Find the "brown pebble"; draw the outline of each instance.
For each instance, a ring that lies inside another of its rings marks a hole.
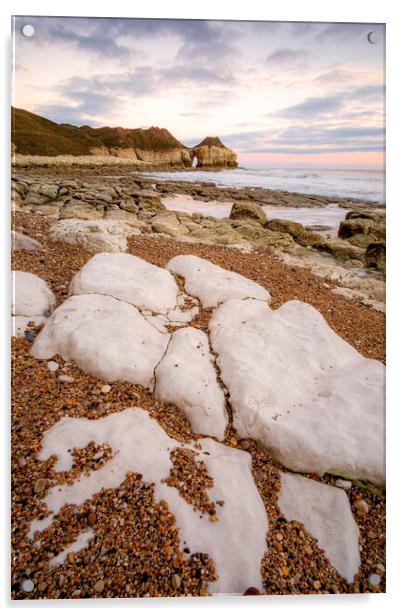
[[[367,514],[369,511],[369,506],[367,502],[363,499],[358,499],[360,500],[356,500],[353,504],[353,508],[357,511],[363,514]]]
[[[176,591],[179,587],[180,588],[182,582],[182,578],[177,574],[173,574],[171,581],[172,586]]]
[[[248,587],[243,594],[243,596],[254,595],[259,595],[261,594],[259,590],[257,588],[253,587]]]
[[[90,525],[94,525],[96,523],[97,519],[96,513],[92,512],[88,515],[88,522]]]
[[[281,542],[283,539],[283,534],[279,532],[278,531],[275,535],[275,539],[279,542]]]
[[[99,580],[99,581],[95,583],[94,588],[94,589],[97,593],[101,593],[104,589],[105,584],[103,580]]]
[[[279,543],[275,543],[274,542],[273,547],[277,552],[283,552],[283,546]]]
[[[46,489],[47,485],[47,480],[42,478],[35,480],[34,488],[34,492],[37,494],[40,494]]]
[[[321,588],[321,584],[320,581],[316,580],[314,581],[313,582],[313,587],[315,590],[319,590]]]

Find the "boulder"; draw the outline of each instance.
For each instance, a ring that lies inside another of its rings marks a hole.
[[[330,254],[338,261],[346,261],[353,259],[363,260],[365,252],[364,249],[353,245],[349,242],[338,238],[331,240],[323,238],[321,242],[317,242],[314,246],[316,250]]]
[[[49,198],[47,196],[39,194],[38,192],[31,190],[27,193],[24,202],[25,205],[39,205],[44,204],[49,202]]]
[[[77,220],[62,220],[50,228],[49,232],[49,236],[52,241],[61,241],[69,244],[78,245],[90,252],[124,252],[127,248],[127,238],[136,233],[135,229],[131,226],[118,220],[95,220],[91,221]]]
[[[370,231],[372,224],[370,220],[365,218],[352,218],[340,222],[338,233],[338,237],[342,239],[347,239],[356,235],[360,234],[367,235]]]
[[[39,359],[49,359],[58,354],[65,360],[73,360],[78,367],[85,372],[108,382],[119,380],[126,381],[146,387],[153,385],[154,379],[154,370],[166,350],[170,335],[159,332],[153,325],[149,324],[137,309],[132,305],[109,296],[94,294],[72,296],[55,310],[35,340],[31,350],[32,355]]]
[[[274,219],[268,221],[265,226],[266,228],[276,232],[284,233],[288,233],[294,238],[300,234],[305,232],[305,229],[303,225],[299,223],[284,219]]]
[[[324,240],[325,243],[325,238],[321,234],[311,231],[304,230],[304,231],[298,234],[294,238],[296,243],[300,245],[305,247],[310,246],[314,247],[317,245],[321,245]]]
[[[348,583],[352,583],[360,565],[359,538],[359,529],[353,516],[348,498],[344,490],[334,487],[298,475],[281,472],[281,489],[278,496],[278,506],[281,512],[289,521],[294,520],[302,522],[308,533],[318,540],[318,547],[322,549],[333,566]]]
[[[232,244],[236,244],[241,243],[243,239],[241,234],[234,230],[232,226],[228,222],[224,221],[214,220],[209,228],[211,232],[211,238],[213,243],[225,245]]]
[[[54,184],[44,184],[39,187],[38,193],[47,197],[51,200],[56,200],[58,196],[58,189],[59,191],[58,185]]]
[[[30,237],[16,231],[12,230],[11,237],[12,249],[15,250],[23,249],[28,250],[32,250],[34,251],[42,249],[42,245],[38,241],[31,238]]]
[[[119,202],[118,207],[123,210],[124,210],[133,214],[137,214],[139,210],[139,209],[138,205],[133,201],[123,200]]]
[[[96,205],[79,200],[71,200],[67,203],[66,203],[60,214],[60,219],[70,219],[93,220],[99,219],[103,217],[105,209],[103,204]]]
[[[264,224],[266,221],[266,215],[263,209],[259,204],[252,201],[236,201],[233,205],[230,214],[229,219],[253,219],[257,221],[261,224]]]
[[[273,219],[266,223],[265,227],[273,232],[286,233],[292,237],[296,243],[304,247],[313,246],[322,242],[325,241],[322,235],[313,231],[306,230],[302,224],[292,221],[284,219]]]
[[[232,224],[232,226],[239,235],[244,239],[252,241],[264,238],[266,235],[266,231],[259,222],[252,220],[246,220],[242,219],[240,220],[235,220]]]
[[[112,413],[95,421],[85,418],[65,417],[44,433],[39,459],[46,460],[52,456],[56,457],[55,472],[68,471],[73,467],[72,450],[85,448],[92,441],[98,444],[108,443],[112,451],[112,457],[99,468],[75,478],[70,484],[56,485],[49,488],[43,502],[50,514],[43,519],[33,520],[28,535],[32,539],[36,531],[41,531],[51,526],[59,511],[67,504],[73,504],[78,507],[103,489],[117,489],[129,472],[141,474],[144,482],[154,486],[155,502],[168,509],[175,517],[179,531],[180,549],[188,548],[191,553],[208,554],[214,562],[218,576],[217,581],[209,584],[208,592],[217,593],[243,594],[245,588],[253,585],[262,591],[261,561],[266,550],[266,537],[268,530],[267,513],[251,474],[251,458],[248,453],[216,442],[208,437],[186,445],[168,436],[161,426],[142,408],[128,408],[120,412]],[[221,501],[224,505],[217,508],[216,521],[211,521],[209,514],[204,514],[184,499],[176,488],[165,483],[172,469],[171,453],[178,448],[184,448],[189,455],[194,455],[197,463],[203,463],[214,484],[212,488],[205,488],[206,495],[212,502]],[[139,528],[139,540],[147,530]]]
[[[194,432],[215,437],[222,440],[227,426],[228,420],[224,395],[219,385],[213,363],[213,356],[210,354],[208,336],[200,330],[191,327],[187,327],[174,332],[165,354],[155,371],[156,384],[154,394],[158,400],[173,403],[186,415]]]
[[[369,235],[374,237],[374,240],[385,240],[386,233],[385,220],[385,213],[381,212],[357,211],[351,211],[346,214],[345,220],[340,223],[338,234],[338,237],[349,240],[357,235]]]
[[[385,270],[385,257],[386,253],[385,242],[376,242],[368,244],[365,256],[365,262],[368,267],[373,267],[380,270]]]
[[[278,249],[285,252],[292,251],[298,247],[296,243],[290,234],[286,233],[282,233],[266,229],[263,237],[257,240],[254,240],[253,243],[257,248],[271,248]]]
[[[165,269],[149,263],[133,255],[124,253],[99,253],[92,257],[73,278],[70,285],[70,293],[74,295],[88,294],[92,293],[106,295],[126,302],[142,310],[148,310],[165,314],[176,307],[179,290],[174,277],[170,272]]]
[[[214,312],[209,325],[212,349],[216,354],[222,380],[228,389],[233,413],[233,424],[240,438],[253,438],[288,468],[295,471],[318,474],[331,473],[341,476],[364,479],[381,486],[385,482],[384,452],[384,366],[378,361],[365,358],[331,329],[320,313],[311,306],[298,301],[289,301],[273,312],[265,302],[249,299],[227,301]]]
[[[182,276],[185,280],[185,289],[188,294],[199,299],[204,308],[215,307],[221,302],[225,302],[230,299],[239,298],[239,299],[252,297],[268,303],[271,298],[269,292],[264,288],[258,284],[234,272],[222,268],[202,258],[190,255],[179,255],[170,260],[166,268],[175,274]]]
[[[345,220],[362,219],[370,220],[376,223],[385,223],[385,212],[375,212],[367,210],[352,210],[347,212],[345,216]]]
[[[374,242],[376,242],[376,239],[374,235],[368,234],[356,234],[358,235],[354,235],[348,239],[349,243],[360,248],[362,248],[367,249],[368,245]]]
[[[15,316],[48,316],[56,305],[55,296],[43,279],[36,275],[28,272],[20,271],[13,271],[13,300],[11,313]]]
[[[31,207],[30,211],[34,212],[34,213],[52,218],[59,219],[61,210],[64,206],[64,202],[54,202],[40,205],[39,205],[34,208]],[[24,207],[23,209],[25,209],[25,205]]]
[[[189,229],[180,223],[174,213],[169,211],[165,212],[162,212],[151,218],[150,223],[154,232],[158,233],[162,233],[168,235],[172,237],[178,237],[189,234]]]
[[[166,211],[166,207],[162,203],[160,197],[160,193],[156,191],[148,189],[136,189],[130,191],[130,195],[134,201],[140,209],[150,209],[154,211]]]

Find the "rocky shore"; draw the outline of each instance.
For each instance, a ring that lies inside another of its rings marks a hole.
[[[12,203],[15,210],[43,215],[54,220],[52,237],[70,242],[79,242],[88,249],[94,243],[97,250],[126,250],[127,238],[134,234],[169,237],[187,243],[228,246],[250,252],[271,247],[282,258],[338,282],[342,292],[362,300],[377,302],[378,308],[385,299],[385,212],[376,204],[350,199],[340,199],[337,204],[347,211],[335,238],[328,236],[325,229],[304,226],[288,220],[271,219],[262,208],[269,206],[279,208],[326,208],[331,202],[331,198],[255,188],[233,188],[218,186],[211,182],[176,182],[156,180],[119,168],[121,175],[108,175],[107,167],[96,173],[91,169],[49,168],[39,169],[34,167],[22,170],[15,168],[12,180]],[[167,209],[162,200],[174,195],[187,195],[200,204],[200,211],[191,214]],[[216,218],[202,213],[202,204],[212,201],[234,204],[227,218]]]
[[[213,185],[155,182],[142,176],[104,179],[95,173],[33,168],[13,171],[13,269],[15,273],[12,410],[12,597],[16,599],[173,596],[203,596],[225,592],[237,594],[309,594],[385,592],[385,488],[382,463],[383,431],[383,364],[385,360],[384,279],[381,259],[366,263],[367,248],[384,241],[383,216],[355,202],[339,231],[342,236],[336,241],[285,220],[268,221],[253,190],[222,189],[221,197],[235,202],[228,220],[169,212],[160,201],[164,195],[184,191],[201,199],[216,198],[221,189]],[[336,259],[334,246],[344,246],[349,258]],[[330,253],[314,248],[315,241],[332,246]],[[307,383],[318,382],[309,399]]]

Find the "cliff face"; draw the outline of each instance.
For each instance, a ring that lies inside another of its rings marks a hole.
[[[218,166],[237,167],[237,157],[236,153],[225,146],[218,137],[208,137],[192,149],[193,156],[197,156],[197,167],[210,166]]]
[[[145,129],[129,129],[118,127],[107,127],[95,128],[88,126],[75,127],[67,124],[58,124],[24,110],[12,108],[12,151],[17,153],[42,156],[77,155],[116,156],[135,162],[144,162],[156,165],[167,165],[191,167],[193,160],[197,156],[197,166],[224,166],[233,167],[237,166],[236,154],[224,146],[218,137],[208,137],[193,148],[186,147],[171,134],[167,129],[156,127]]]
[[[151,127],[148,129],[132,129],[103,127],[101,128],[93,128],[88,126],[84,126],[80,129],[90,136],[100,141],[107,149],[108,154],[125,158],[135,161],[143,161],[151,164],[178,165],[191,166],[191,155],[187,148],[172,135],[167,129],[156,127]]]

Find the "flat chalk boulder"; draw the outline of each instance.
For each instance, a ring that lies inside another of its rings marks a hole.
[[[234,426],[241,438],[253,438],[268,450],[285,466],[291,470],[318,474],[331,473],[348,478],[360,478],[381,486],[385,483],[384,452],[384,388],[385,368],[381,362],[365,358],[331,329],[319,312],[310,305],[297,301],[289,301],[273,312],[264,302],[253,300],[231,300],[222,305],[214,313],[209,324],[212,349],[218,354],[217,363],[221,371],[221,377],[228,389],[234,414]]]
[[[155,367],[165,352],[170,336],[160,332],[146,320],[134,306],[104,295],[89,294],[71,297],[55,310],[36,339],[31,349],[32,356],[41,359],[49,359],[58,353],[65,360],[72,360],[85,372],[108,382],[123,380],[146,387],[153,384]]]
[[[56,515],[65,504],[79,505],[104,489],[116,489],[125,479],[128,471],[141,473],[145,482],[155,484],[155,502],[167,501],[170,512],[175,515],[180,538],[181,549],[187,548],[192,552],[208,553],[214,561],[220,579],[208,585],[211,593],[231,593],[242,594],[247,587],[256,586],[262,591],[261,561],[266,550],[266,537],[268,530],[268,521],[264,505],[253,480],[250,455],[246,452],[228,447],[209,438],[195,441],[201,449],[194,448],[194,442],[186,445],[168,436],[161,426],[141,408],[129,408],[96,420],[65,417],[44,433],[39,459],[45,460],[54,455],[58,457],[55,467],[56,471],[70,470],[73,464],[72,449],[85,447],[92,441],[99,444],[106,443],[112,448],[112,456],[101,468],[82,475],[73,483],[51,486],[44,499],[50,514],[45,518],[32,521],[28,536],[33,539],[36,531],[40,532],[52,525]],[[214,482],[213,488],[205,488],[210,501],[224,500],[223,506],[217,506],[217,519],[214,523],[207,514],[202,514],[182,498],[176,488],[163,481],[168,478],[172,467],[170,453],[178,447],[193,451],[197,460],[204,462]],[[60,553],[57,563],[62,562],[65,550]]]
[[[303,523],[308,533],[318,540],[318,546],[323,549],[332,565],[345,579],[348,583],[352,583],[360,565],[359,538],[359,529],[353,516],[348,498],[343,490],[297,475],[286,473],[281,473],[281,489],[278,496],[278,506],[283,515],[289,520],[295,520]]]
[[[12,230],[11,235],[11,239],[12,249],[15,250],[23,249],[28,250],[34,250],[34,251],[42,249],[42,245],[36,240],[26,235],[16,231]]]
[[[167,265],[167,269],[176,274],[182,276],[185,280],[185,289],[188,294],[198,298],[201,302],[204,308],[211,307],[215,307],[219,304],[231,299],[239,299],[252,298],[269,302],[271,298],[269,292],[264,288],[258,284],[234,272],[226,270],[202,258],[190,255],[179,255],[170,260]]]
[[[190,327],[186,327],[173,333],[165,355],[157,367],[155,373],[156,384],[154,394],[157,399],[175,404],[187,417],[193,430],[200,434],[208,435],[223,439],[228,420],[223,392],[219,385],[213,363],[213,357],[210,352],[208,338],[206,334],[200,330]]]
[[[163,268],[158,267],[130,254],[124,253],[99,253],[90,259],[74,277],[71,282],[70,287],[71,294],[75,295],[95,293],[107,295],[129,303],[142,310],[148,310],[165,314],[176,307],[179,289],[174,278],[170,272]]]
[[[56,300],[54,294],[49,288],[47,284],[43,279],[36,275],[28,272],[20,271],[13,271],[13,293],[12,316],[48,316],[56,305]]]
[[[96,253],[101,252],[123,252],[127,250],[127,238],[136,232],[130,226],[119,220],[88,220],[66,219],[58,222],[49,229],[49,236],[52,241],[59,241],[74,245],[77,245],[90,252]]]

